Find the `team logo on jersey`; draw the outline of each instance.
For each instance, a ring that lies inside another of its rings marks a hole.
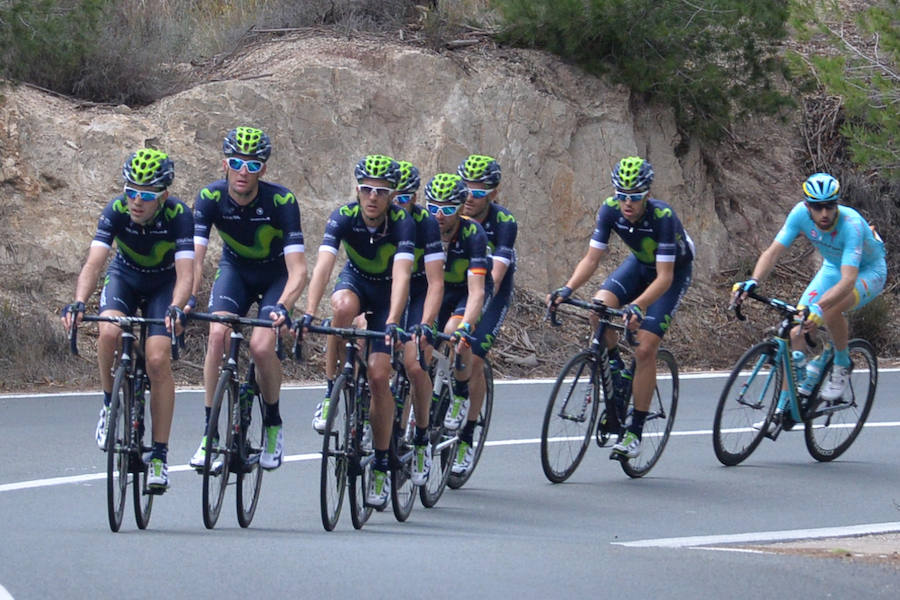
[[[221,191],[217,190],[213,191],[208,188],[203,188],[201,191],[201,197],[205,199],[210,200],[217,202],[221,199]]]
[[[671,217],[673,213],[670,208],[667,207],[662,209],[658,208],[654,208],[654,213],[657,219],[658,218]]]
[[[515,217],[511,214],[507,214],[500,212],[497,213],[497,218],[499,222],[510,222],[515,223],[516,221]]]
[[[276,193],[273,195],[273,199],[276,206],[290,204],[292,204],[296,202],[294,195],[290,192],[286,193],[288,194],[282,195]]]

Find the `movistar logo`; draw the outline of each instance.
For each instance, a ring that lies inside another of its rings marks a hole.
[[[444,278],[445,282],[458,284],[466,281],[466,272],[469,266],[469,260],[465,259],[454,259],[451,263],[447,263],[445,269]]]
[[[477,230],[474,223],[469,223],[461,226],[461,231],[462,235],[462,239],[466,239],[471,236],[476,234]]]
[[[662,332],[666,332],[670,325],[672,320],[671,315],[666,314],[662,323],[660,323],[660,328]]]
[[[413,216],[414,220],[418,223],[422,222],[428,214],[426,210],[422,210],[418,211],[414,211]]]
[[[673,213],[671,209],[667,207],[663,209],[657,208],[654,211],[656,218],[671,217]]]
[[[492,334],[487,334],[485,337],[485,341],[480,344],[481,348],[485,351],[489,351],[492,346],[493,342],[495,338]]]
[[[613,197],[609,197],[605,200],[605,204],[613,208],[618,208],[619,204],[617,200],[616,201]]]
[[[632,250],[638,260],[646,264],[651,264],[655,262],[655,253],[658,247],[657,242],[651,238],[647,237],[641,239],[641,251]]]
[[[252,246],[244,245],[226,233],[219,231],[221,237],[234,252],[243,258],[261,260],[270,257],[272,243],[275,238],[283,239],[283,231],[275,228],[270,225],[263,225],[256,230],[254,238],[254,242]]]
[[[216,202],[219,202],[221,198],[221,191],[219,190],[212,191],[206,187],[201,190],[201,197],[208,200],[212,200]]]
[[[151,268],[160,266],[168,252],[174,250],[176,243],[169,241],[160,241],[153,245],[150,254],[146,255],[141,254],[126,245],[117,237],[116,240],[119,250],[137,264],[142,267],[147,268]]]
[[[284,196],[276,193],[273,197],[275,206],[297,203],[295,197],[290,191]]]
[[[179,203],[172,208],[166,208],[165,213],[167,220],[172,220],[178,215],[182,214],[184,211],[184,205]]]
[[[515,217],[511,214],[507,214],[502,212],[498,212],[497,217],[499,222],[511,222],[515,223],[516,221]]]
[[[113,211],[124,214],[128,214],[129,212],[127,207],[127,203],[123,202],[123,198],[117,198],[113,204]]]
[[[351,217],[356,217],[359,213],[359,206],[360,205],[356,204],[351,206],[346,205],[341,207],[339,211],[342,216]]]
[[[397,208],[390,208],[390,214],[391,220],[395,222],[400,221],[406,218],[406,214],[405,210]]]
[[[367,273],[374,275],[384,274],[388,269],[391,259],[396,252],[396,246],[392,244],[385,244],[378,247],[375,257],[369,259],[364,257],[355,250],[345,241],[343,245],[351,261],[359,268]]]

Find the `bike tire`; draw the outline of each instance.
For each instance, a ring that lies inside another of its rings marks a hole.
[[[108,520],[110,528],[113,532],[118,532],[122,524],[126,494],[129,481],[131,456],[130,445],[130,432],[131,422],[128,386],[129,382],[125,366],[121,364],[116,371],[113,384],[111,401],[107,417],[109,426],[106,443],[107,473],[107,498]]]
[[[320,475],[320,509],[322,524],[326,531],[333,531],[339,520],[347,483],[350,460],[350,416],[348,408],[353,404],[353,394],[352,383],[344,374],[335,381],[329,404],[329,409],[323,436],[322,457]]]
[[[443,426],[444,416],[450,405],[450,390],[448,386],[443,386],[439,401],[432,401],[431,425],[429,429],[429,441],[432,447],[432,466],[425,484],[419,487],[420,501],[424,507],[431,508],[436,505],[447,486],[456,454],[458,439],[456,432],[449,432]]]
[[[411,477],[412,459],[404,461],[398,459],[392,467],[390,475],[391,479],[391,500],[394,517],[399,522],[405,522],[411,514],[417,496],[416,487],[413,483]],[[411,446],[402,445],[398,447],[392,447],[391,453],[398,457],[413,451]]]
[[[373,456],[362,451],[361,445],[364,423],[364,415],[368,413],[370,402],[369,392],[367,387],[365,369],[359,367],[356,382],[355,400],[350,430],[351,447],[350,452],[349,481],[351,520],[355,529],[360,530],[371,516],[374,509],[366,503],[366,499]]]
[[[136,384],[134,410],[143,412],[136,421],[144,424],[144,431],[137,441],[140,447],[138,454],[139,460],[134,461],[137,466],[134,473],[132,482],[134,515],[138,528],[142,530],[148,527],[152,510],[153,501],[155,494],[149,492],[147,481],[149,467],[143,460],[143,454],[153,448],[148,445],[144,444],[144,437],[150,435],[152,443],[152,427],[147,427],[145,393],[149,388],[148,380],[144,374],[141,383]]]
[[[831,461],[842,455],[853,443],[863,428],[873,404],[877,386],[878,372],[877,359],[874,349],[867,341],[860,339],[852,339],[848,345],[852,368],[848,385],[842,397],[836,401],[827,401],[817,398],[811,406],[805,417],[804,434],[807,448],[811,456],[821,462]],[[833,364],[833,360],[826,366],[825,375],[829,374]]]
[[[540,449],[542,469],[548,480],[554,483],[564,482],[573,474],[582,460],[590,443],[600,403],[600,396],[596,373],[597,366],[594,353],[585,349],[571,357],[561,370],[551,391],[543,420]]]
[[[231,469],[234,438],[232,418],[237,395],[237,391],[230,371],[224,370],[220,375],[215,389],[206,436],[205,460],[202,472],[202,497],[203,521],[206,528],[210,529],[214,528],[220,514]]]
[[[236,511],[239,524],[242,528],[247,528],[253,520],[258,503],[264,470],[260,466],[259,460],[265,443],[265,428],[263,422],[263,401],[258,389],[254,388],[249,409],[250,423],[246,424],[242,422],[238,439],[239,449],[238,464],[242,467],[236,474],[237,479],[236,492]]]
[[[753,346],[740,357],[732,370],[720,396],[715,413],[713,427],[713,444],[716,457],[724,466],[736,466],[750,456],[762,440],[775,413],[784,375],[781,364],[776,360],[777,346],[773,341],[764,341]],[[760,428],[752,427],[755,422]]]
[[[647,417],[645,421],[641,441],[642,451],[637,457],[621,460],[620,464],[624,472],[631,478],[640,478],[647,474],[659,460],[668,442],[674,423],[677,410],[679,386],[677,362],[669,350],[659,349],[657,355],[657,380]]]
[[[492,414],[494,392],[492,367],[489,361],[485,358],[484,363],[485,393],[485,398],[478,416],[473,436],[473,459],[470,468],[463,473],[458,474],[451,472],[447,484],[451,489],[459,489],[468,481],[474,472],[482,455],[486,442]]]

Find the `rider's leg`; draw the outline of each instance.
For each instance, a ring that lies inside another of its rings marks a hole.
[[[150,408],[152,419],[152,441],[156,444],[168,444],[173,416],[175,397],[175,387],[171,364],[171,350],[170,339],[168,335],[154,335],[147,338],[145,345],[145,366],[151,383],[150,398]]]

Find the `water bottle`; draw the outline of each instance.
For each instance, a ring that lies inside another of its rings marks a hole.
[[[239,402],[241,418],[241,424],[244,431],[248,430],[251,422],[254,391],[251,385],[247,381],[240,384],[239,393]]]
[[[800,387],[806,375],[807,359],[805,352],[797,350],[792,352],[792,362],[794,367],[795,377],[795,385]]]
[[[806,367],[805,377],[800,387],[800,394],[807,396],[811,394],[814,388],[819,381],[824,367],[829,358],[828,351],[828,347],[821,354],[809,361]]]

